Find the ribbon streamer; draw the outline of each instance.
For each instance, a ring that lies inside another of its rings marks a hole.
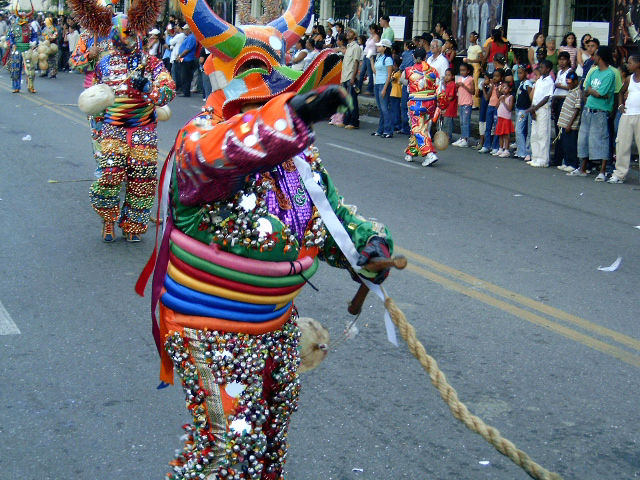
[[[349,235],[346,231],[342,223],[335,213],[322,189],[313,177],[313,173],[304,155],[300,154],[293,158],[294,163],[308,192],[326,227],[329,231],[347,260],[356,272],[362,268],[357,263],[359,255]],[[398,343],[394,326],[388,311],[385,310],[384,321],[388,340],[397,347]],[[364,278],[360,280],[385,303],[385,296],[380,285],[375,284]]]

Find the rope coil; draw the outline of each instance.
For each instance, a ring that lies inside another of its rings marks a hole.
[[[498,451],[524,470],[531,477],[538,480],[563,480],[558,473],[551,472],[535,462],[524,452],[516,447],[512,442],[502,436],[497,429],[487,424],[480,418],[470,413],[466,405],[459,400],[456,390],[447,382],[445,375],[439,368],[436,360],[428,354],[422,343],[417,339],[414,327],[409,323],[404,314],[390,297],[385,295],[385,306],[398,330],[408,346],[410,351],[418,360],[424,369],[429,375],[433,386],[439,391],[440,395],[449,408],[455,418],[464,424],[469,430],[480,435]]]

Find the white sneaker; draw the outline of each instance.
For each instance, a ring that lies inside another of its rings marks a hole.
[[[468,147],[468,141],[465,139],[461,138],[457,146],[460,147]]]
[[[531,157],[530,155],[526,155],[524,158],[524,161],[528,163],[531,162]]]
[[[574,167],[572,167],[568,165],[564,165],[563,168],[564,171],[566,172],[570,172],[574,170]]]
[[[494,149],[490,151],[491,155],[496,156],[500,153],[501,153],[502,150],[500,149]]]
[[[566,174],[568,176],[578,176],[583,177],[587,176],[587,173],[582,172],[579,168],[577,168]]]
[[[459,144],[462,139],[461,138],[456,141],[451,143],[452,146],[459,146]]]
[[[624,180],[621,179],[614,174],[612,174],[612,175],[608,181],[608,183],[615,184],[620,184],[624,183]]]
[[[517,149],[517,143],[511,143],[509,146],[510,149],[513,150]]]
[[[414,157],[410,156],[412,155],[407,154],[406,156],[405,154],[404,160],[407,162],[412,162],[414,158]]]
[[[478,153],[487,153],[491,150],[487,149],[489,148],[483,147],[478,150]]]
[[[438,161],[438,157],[432,152],[426,156],[426,157],[422,164],[423,167],[427,167],[432,165],[436,163]]]
[[[606,177],[604,173],[600,173],[596,176],[595,181],[598,182],[604,182],[606,179]]]
[[[498,155],[498,157],[505,158],[511,157],[511,155],[509,151],[508,150],[504,150],[503,152]]]

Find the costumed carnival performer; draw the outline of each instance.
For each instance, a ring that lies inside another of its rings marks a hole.
[[[16,17],[8,32],[8,48],[3,63],[7,62],[7,65],[12,83],[12,89],[13,93],[19,93],[21,88],[22,74],[24,66],[25,60],[29,58],[29,69],[33,66],[31,61],[34,55],[37,62],[37,54],[32,55],[33,49],[31,45],[32,42],[37,45],[38,39],[38,35],[32,28],[30,22],[35,12],[32,4],[30,13],[22,13],[18,11],[18,6],[16,3]],[[36,93],[34,86],[33,77],[27,70],[28,90],[32,93]],[[35,76],[35,68],[33,72]]]
[[[46,60],[46,68],[41,68],[41,77],[47,77],[48,74],[50,78],[56,78],[58,70],[58,63],[57,59],[58,49],[57,41],[58,37],[58,31],[51,17],[48,17],[44,19],[45,25],[41,35],[43,40],[41,48]]]
[[[127,241],[134,242],[140,241],[140,236],[146,232],[157,183],[157,161],[156,108],[166,105],[175,96],[175,84],[161,61],[143,52],[139,35],[147,31],[154,23],[161,6],[160,0],[140,0],[129,9],[128,15],[120,14],[113,16],[110,9],[85,0],[71,0],[70,4],[78,21],[86,28],[98,35],[108,35],[112,44],[112,50],[97,63],[95,71],[95,84],[108,85],[115,96],[115,101],[104,110],[104,118],[99,141],[100,146],[97,158],[100,178],[91,186],[90,195],[92,207],[103,220],[102,237],[105,242],[115,241],[115,222],[117,221]],[[127,183],[124,204],[120,209],[120,192],[122,183]]]
[[[417,157],[423,157],[422,166],[429,166],[438,161],[437,153],[433,144],[430,133],[431,125],[438,121],[442,109],[446,108],[446,98],[443,91],[440,77],[437,70],[426,62],[426,52],[424,48],[416,48],[414,52],[415,64],[405,69],[401,77],[401,82],[408,86],[409,99],[408,104],[408,111],[410,130],[409,142],[405,152],[405,160],[411,162]]]
[[[355,207],[344,204],[313,146],[312,122],[328,117],[348,102],[346,91],[338,86],[341,72],[341,58],[330,50],[322,51],[303,72],[285,67],[285,53],[304,33],[312,17],[313,7],[311,0],[292,0],[283,16],[264,26],[234,26],[223,21],[201,0],[186,0],[180,4],[184,15],[201,44],[212,52],[204,67],[214,88],[203,111],[180,131],[176,140],[174,164],[161,174],[160,204],[168,203],[168,215],[157,259],[153,255],[135,287],[140,295],[154,267],[152,306],[154,336],[161,356],[161,382],[173,383],[173,368],[182,382],[192,422],[184,426],[187,441],[172,463],[168,479],[283,479],[290,414],[296,410],[300,386],[298,372],[300,362],[298,317],[293,300],[318,267],[319,259],[342,269],[349,265],[321,217],[332,215],[335,222],[344,225],[346,241],[352,241],[359,256],[357,265],[366,265],[370,259],[390,257],[393,244],[386,226],[359,216]],[[379,284],[386,278],[388,270],[377,273],[359,271]],[[160,319],[157,325],[154,314],[159,302]]]

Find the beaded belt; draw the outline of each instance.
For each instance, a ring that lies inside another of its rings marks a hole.
[[[155,106],[150,103],[127,97],[122,98],[117,98],[115,104],[106,110],[104,118],[105,123],[125,127],[134,127],[143,126],[155,121]]]

